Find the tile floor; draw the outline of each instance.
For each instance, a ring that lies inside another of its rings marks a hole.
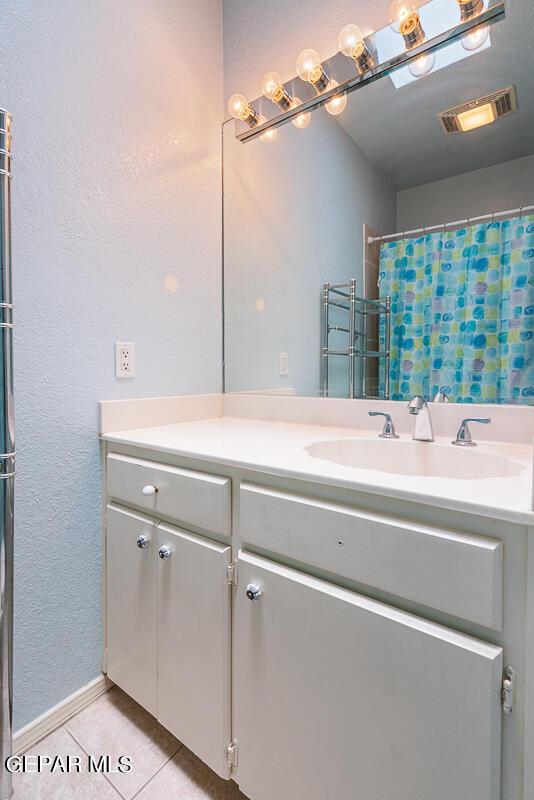
[[[221,780],[150,715],[116,686],[108,691],[28,751],[27,755],[78,756],[81,760],[81,771],[68,773],[50,772],[13,774],[15,794],[14,800],[122,800],[241,800],[247,800],[232,781]],[[119,756],[126,755],[131,757],[132,771],[125,773],[111,772],[106,775],[87,771],[87,755],[109,755],[113,766]]]

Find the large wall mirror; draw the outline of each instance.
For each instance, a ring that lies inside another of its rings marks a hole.
[[[455,42],[454,51],[439,51],[433,64],[405,67],[351,93],[344,113],[332,117],[323,107],[247,144],[236,140],[233,122],[224,124],[225,391],[406,400],[418,393],[433,401],[534,404],[534,50],[531,43],[529,0],[509,2],[505,19],[491,27],[484,41]],[[491,96],[470,114],[462,113],[461,106]]]

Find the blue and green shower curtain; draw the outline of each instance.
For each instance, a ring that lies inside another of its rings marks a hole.
[[[415,239],[403,239],[382,244],[380,255],[380,297],[391,296],[391,351],[390,374],[392,400],[407,400],[418,393],[430,399],[442,387],[453,402],[476,403],[534,403],[534,215],[466,227],[458,230],[430,233]]]

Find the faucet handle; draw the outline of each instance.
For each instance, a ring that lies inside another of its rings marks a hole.
[[[443,387],[438,390],[438,391],[433,398],[433,403],[450,403],[449,397],[447,393]]]
[[[394,424],[390,414],[383,412],[373,411],[369,411],[369,416],[383,416],[385,419],[383,430],[381,434],[379,434],[379,438],[392,439],[398,439],[399,437],[395,431]]]
[[[476,446],[476,443],[472,441],[471,433],[469,427],[469,423],[491,424],[491,418],[464,418],[458,431],[456,439],[452,444],[458,446],[470,446],[468,447]]]

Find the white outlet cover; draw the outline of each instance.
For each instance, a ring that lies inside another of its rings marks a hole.
[[[130,378],[135,377],[135,344],[132,342],[115,342],[115,372],[116,378]]]
[[[289,372],[288,353],[281,352],[279,355],[279,372],[280,376],[287,376]]]

